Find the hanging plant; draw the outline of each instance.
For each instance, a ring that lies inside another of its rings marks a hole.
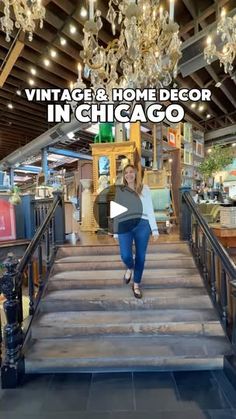
[[[232,163],[233,159],[233,156],[231,150],[222,146],[218,145],[217,145],[213,147],[211,152],[207,158],[200,164],[198,169],[201,174],[206,182],[209,182],[209,178],[214,178],[215,174],[223,169],[223,168]]]
[[[14,186],[12,189],[11,194],[9,201],[11,204],[16,205],[17,205],[21,203],[21,198],[19,194],[20,192],[20,190],[18,186]]]

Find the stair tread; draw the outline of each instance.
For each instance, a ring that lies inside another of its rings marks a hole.
[[[104,312],[98,311],[76,312],[66,312],[44,313],[40,315],[34,324],[41,326],[46,326],[65,327],[69,325],[73,327],[79,324],[89,325],[100,324],[115,324],[128,323],[126,324],[134,323],[141,324],[152,323],[158,324],[171,323],[189,323],[187,322],[196,323],[220,323],[214,310],[215,309],[208,309],[204,311],[190,310],[153,310],[141,311],[143,310],[118,312],[116,311],[108,311]]]
[[[142,310],[157,309],[163,307],[163,309],[184,308],[211,308],[212,304],[209,297],[203,288],[170,288],[166,289],[158,288],[145,288],[142,300],[134,298],[133,293],[130,287],[121,286],[120,288],[113,288],[79,289],[49,290],[42,300],[41,305],[42,311],[73,311],[78,310],[82,311],[101,310],[112,310],[116,311],[131,310]]]
[[[203,336],[187,338],[186,337],[160,336],[156,337],[150,336],[146,337],[108,336],[91,336],[89,337],[81,337],[73,339],[73,344],[68,345],[68,339],[63,338],[59,339],[50,339],[34,340],[26,352],[26,360],[49,359],[70,359],[75,361],[79,364],[82,364],[84,360],[98,362],[103,359],[106,363],[115,359],[119,359],[122,361],[129,359],[130,360],[143,361],[149,358],[154,360],[159,357],[163,357],[167,358],[176,356],[181,357],[207,357],[227,354],[231,350],[227,340],[224,336],[209,337]]]
[[[103,279],[88,279],[84,278],[82,279],[54,278],[48,283],[47,290],[80,289],[101,289],[106,286],[115,289],[123,285],[123,279],[119,278],[115,279],[111,278]],[[160,289],[164,288],[166,289],[179,287],[192,288],[203,288],[203,283],[198,277],[189,279],[185,278],[173,278],[150,278],[145,280],[145,289],[150,288],[156,288]]]
[[[77,254],[108,254],[119,253],[119,244],[110,245],[106,243],[102,243],[99,245],[90,245],[82,246],[79,244],[75,246],[71,245],[67,245],[59,246],[57,254],[60,255]],[[147,254],[151,253],[160,252],[166,252],[170,253],[175,252],[180,252],[184,254],[189,254],[190,251],[188,243],[180,241],[181,242],[149,243],[147,250]]]
[[[58,249],[56,262],[38,310],[32,324],[31,338],[25,347],[25,362],[26,372],[95,371],[127,371],[144,370],[156,368],[160,370],[222,368],[224,355],[231,353],[230,345],[225,335],[217,314],[208,295],[186,242],[149,244],[143,278],[143,298],[139,300],[134,298],[130,285],[123,284],[124,266],[120,258],[118,243],[112,245],[100,244],[84,246],[62,246]]]
[[[63,278],[64,280],[65,274],[69,279],[78,278],[94,279],[113,278],[117,278],[122,279],[125,271],[124,267],[123,269],[115,269],[113,270],[109,269],[103,270],[105,269],[89,270],[91,271],[85,270],[76,270],[72,269],[68,271],[61,270],[63,271],[54,270],[49,280],[54,279]],[[196,267],[192,268],[164,268],[148,269],[146,266],[143,275],[143,283],[146,278],[152,278],[156,276],[164,278],[171,277],[188,277],[188,278],[197,276],[201,278],[199,273]]]
[[[61,257],[56,259],[55,263],[63,263],[82,262],[86,261],[93,262],[104,262],[121,261],[121,259],[120,254],[116,253],[118,254],[96,255],[81,255],[67,256]],[[192,260],[191,254],[187,255],[179,253],[150,253],[146,255],[146,261],[153,260],[166,260],[164,261],[171,260],[180,259],[184,261],[187,261]]]
[[[102,301],[108,299],[114,300],[134,298],[133,293],[130,287],[125,287],[123,286],[115,290],[111,288],[95,289],[69,290],[54,290],[50,291],[44,296],[43,300],[65,299],[69,301],[86,298],[91,300],[95,299],[96,300],[98,299]],[[201,296],[207,296],[210,302],[210,299],[206,293],[204,288],[194,288],[183,288],[155,289],[145,289],[143,298],[139,301],[140,305],[145,304],[146,299],[173,297],[173,298],[180,297],[185,298]]]

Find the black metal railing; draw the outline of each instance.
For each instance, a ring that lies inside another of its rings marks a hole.
[[[1,379],[3,388],[12,388],[16,387],[20,377],[24,371],[24,360],[22,350],[25,341],[37,306],[39,302],[52,265],[53,264],[57,245],[64,243],[65,232],[64,227],[65,223],[64,218],[64,205],[62,193],[56,192],[50,206],[47,202],[47,210],[42,210],[42,206],[40,203],[41,218],[38,218],[39,224],[34,236],[27,248],[20,262],[16,259],[13,254],[9,254],[4,264],[5,270],[3,275],[0,279],[0,294],[2,293],[6,299],[3,305],[6,319],[6,324],[4,328],[3,339],[4,347],[1,365]],[[23,330],[23,320],[25,316],[23,314],[22,289],[25,281],[28,286],[28,295],[29,305],[28,310],[29,318],[28,327]],[[35,210],[36,218],[38,216]]]
[[[205,285],[219,314],[226,333],[235,347],[236,341],[236,267],[225,249],[217,239],[206,221],[200,213],[197,206],[191,196],[190,192],[183,188],[181,193],[180,210],[180,238],[188,240],[194,257],[203,277]]]
[[[45,219],[50,209],[53,200],[50,198],[45,198],[43,199],[36,199],[31,201],[32,206],[33,204],[34,220],[34,225],[35,231],[36,231]]]

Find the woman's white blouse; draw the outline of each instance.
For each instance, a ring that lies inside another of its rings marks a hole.
[[[141,193],[139,197],[142,203],[142,209],[143,209],[141,218],[147,220],[148,220],[152,233],[153,236],[158,236],[159,234],[158,229],[155,218],[152,200],[151,193],[149,188],[147,185],[143,185],[143,188]],[[118,234],[114,234],[114,238],[118,238]],[[123,217],[125,219],[126,215],[125,213]],[[122,201],[122,205],[125,205],[124,201],[123,203]]]
[[[143,211],[142,218],[148,220],[153,235],[157,235],[159,234],[155,218],[152,200],[151,193],[149,188],[147,185],[143,185],[142,193],[139,196],[141,200],[143,208]]]

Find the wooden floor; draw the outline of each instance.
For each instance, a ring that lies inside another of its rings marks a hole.
[[[97,233],[83,232],[79,231],[78,235],[79,239],[76,245],[86,246],[93,245],[101,246],[102,245],[113,245],[117,243],[117,241],[111,236],[107,235],[95,234]],[[171,234],[169,234],[161,233],[158,239],[158,243],[172,243],[180,241],[179,236],[179,230],[178,226],[174,226],[172,230]],[[149,242],[152,243],[152,237]]]

